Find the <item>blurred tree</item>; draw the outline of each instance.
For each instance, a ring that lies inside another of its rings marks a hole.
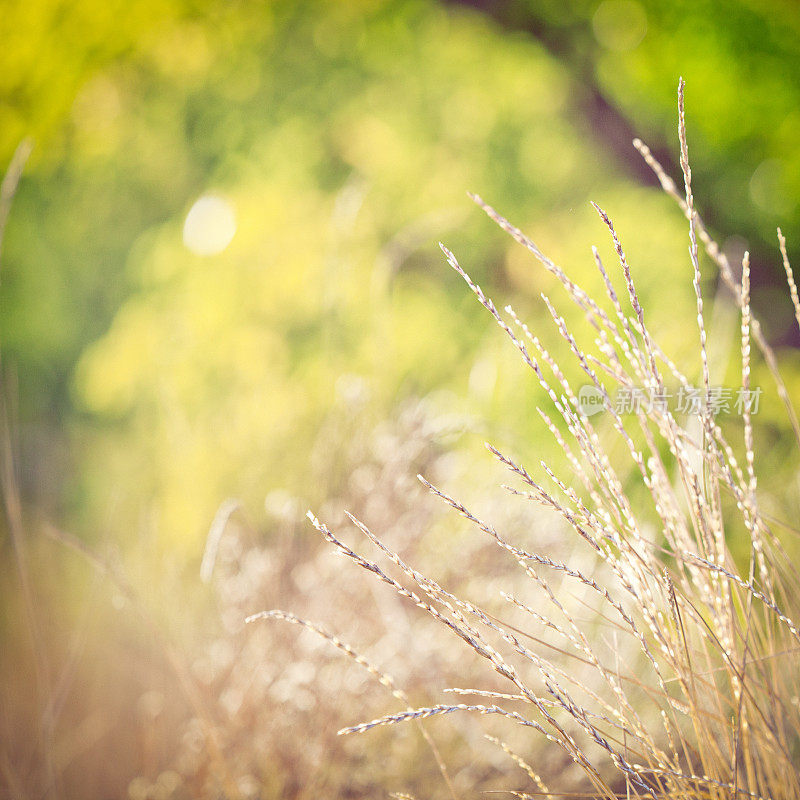
[[[639,179],[653,181],[629,144],[633,135],[645,138],[663,163],[672,165],[672,174],[678,174],[675,128],[675,90],[679,74],[686,78],[690,149],[697,190],[702,196],[701,212],[740,259],[745,245],[751,250],[755,299],[772,340],[799,345],[800,340],[784,290],[785,280],[777,251],[775,225],[782,225],[785,232],[800,229],[800,111],[800,17],[796,2],[737,0],[672,0],[666,3],[641,0],[576,0],[544,3],[539,0],[446,0],[450,4],[478,9],[511,30],[524,32],[543,44],[572,74],[581,90],[572,96],[567,114],[618,158],[622,166]],[[790,235],[790,255],[796,263],[800,254],[800,237]]]
[[[155,207],[153,196],[134,204],[131,197],[119,198],[120,168],[109,174],[109,153],[116,150],[124,89],[100,73],[122,63],[152,33],[187,16],[189,4],[179,0],[164,2],[65,2],[58,0],[6,1],[0,15],[0,163],[6,164],[21,138],[32,137],[35,145],[15,206],[7,234],[0,328],[5,356],[21,372],[22,418],[63,409],[69,370],[84,345],[102,331],[127,290],[120,271],[106,268],[123,260],[134,230],[164,215],[164,208]]]

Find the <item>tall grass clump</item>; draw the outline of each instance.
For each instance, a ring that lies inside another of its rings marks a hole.
[[[594,206],[612,241],[618,264],[608,269],[595,248],[592,254],[608,295],[600,301],[589,295],[527,237],[476,196],[475,201],[554,276],[586,317],[591,335],[572,330],[547,297],[546,305],[581,374],[582,387],[508,306],[501,312],[443,245],[444,255],[511,341],[550,400],[540,413],[568,467],[568,478],[541,460],[541,478],[514,456],[488,444],[489,451],[512,476],[511,502],[530,502],[547,510],[541,525],[555,524],[571,531],[579,546],[573,563],[534,548],[537,530],[506,535],[447,492],[419,476],[423,484],[506,554],[512,590],[497,592],[479,605],[418,571],[355,516],[349,518],[378,554],[367,558],[310,512],[311,523],[334,548],[440,624],[486,667],[481,685],[450,688],[441,702],[416,706],[383,670],[328,633],[321,634],[389,688],[403,708],[342,730],[342,734],[366,733],[379,727],[456,713],[488,716],[504,722],[502,738],[490,737],[524,770],[513,792],[522,797],[574,791],[585,797],[800,798],[800,707],[798,573],[759,500],[754,424],[759,387],[752,385],[751,365],[759,358],[773,375],[796,439],[800,434],[789,394],[777,371],[777,360],[751,310],[749,257],[745,254],[739,272],[712,239],[695,210],[687,147],[682,82],[678,94],[682,192],[638,140],[635,145],[688,219],[690,269],[697,305],[696,323],[685,330],[698,341],[698,387],[652,336],[620,238],[607,212]],[[740,311],[739,382],[721,400],[739,404],[740,414],[726,421],[717,415],[720,392],[711,380],[700,264],[701,244],[733,294]],[[537,745],[524,733],[564,752],[556,771],[536,761]],[[799,325],[800,304],[781,231],[778,240]],[[319,631],[315,625],[284,611],[271,611],[251,616],[283,620]],[[459,793],[431,736],[426,732],[451,795]],[[680,413],[666,400],[677,395],[698,400]],[[589,413],[587,395],[603,408],[600,414]],[[617,400],[622,395],[632,400],[624,409]]]

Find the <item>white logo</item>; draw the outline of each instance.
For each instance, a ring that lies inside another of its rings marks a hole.
[[[588,417],[592,416],[602,411],[604,407],[604,400],[603,395],[594,385],[582,385],[577,396],[579,408]]]

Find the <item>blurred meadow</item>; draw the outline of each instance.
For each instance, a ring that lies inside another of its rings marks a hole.
[[[311,0],[2,0],[0,10],[0,169],[8,171],[0,203],[0,324],[4,516],[0,528],[0,793],[8,798],[375,797],[406,790],[420,797],[449,797],[431,750],[415,728],[337,739],[338,728],[384,714],[390,693],[311,635],[278,622],[244,627],[245,616],[277,605],[319,622],[359,645],[421,703],[433,685],[465,684],[470,668],[398,600],[357,581],[303,517],[308,508],[334,527],[348,509],[453,585],[484,592],[505,575],[498,558],[416,482],[418,471],[449,485],[517,530],[531,529],[570,558],[557,530],[497,496],[500,471],[483,450],[486,438],[529,459],[565,463],[535,409],[548,398],[440,253],[442,240],[495,301],[515,308],[558,359],[565,352],[540,294],[558,296],[562,288],[467,197],[475,191],[527,234],[590,293],[603,291],[590,246],[613,264],[613,247],[589,200],[609,211],[623,240],[650,327],[697,380],[700,371],[686,221],[630,142],[638,135],[678,181],[675,93],[680,74],[687,81],[687,121],[698,209],[734,265],[750,250],[754,310],[777,351],[790,396],[800,397],[800,344],[774,232],[780,224],[795,265],[800,259],[800,13],[792,0],[557,1]],[[755,423],[762,504],[779,519],[797,520],[800,510],[796,449],[779,400],[766,395]],[[502,749],[478,760],[481,726],[436,719],[429,726],[462,796],[517,785]],[[737,380],[739,318],[708,259],[703,270],[712,375],[719,386]],[[539,767],[550,776],[570,768],[549,755]],[[767,385],[766,369],[757,361],[752,382]]]

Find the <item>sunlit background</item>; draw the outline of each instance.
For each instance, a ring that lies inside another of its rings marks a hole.
[[[697,349],[686,222],[630,143],[639,135],[677,179],[676,90],[680,74],[686,79],[689,144],[698,208],[734,262],[751,250],[756,310],[782,358],[790,391],[800,390],[792,310],[784,287],[774,228],[781,225],[796,264],[800,253],[800,12],[791,0],[413,2],[397,0],[336,2],[5,0],[0,9],[0,167],[10,168],[0,205],[5,224],[0,279],[5,519],[2,525],[0,795],[12,797],[274,797],[375,796],[379,785],[426,787],[429,773],[414,775],[417,741],[380,735],[370,744],[381,768],[365,763],[362,742],[333,743],[338,726],[361,720],[364,688],[313,658],[285,655],[297,637],[253,640],[240,631],[244,616],[269,604],[311,610],[354,631],[385,661],[406,645],[386,607],[378,630],[352,615],[365,601],[302,520],[308,507],[336,521],[350,507],[456,572],[472,551],[464,528],[448,522],[416,488],[415,474],[428,468],[488,503],[499,478],[481,444],[489,437],[536,461],[547,444],[536,409],[544,395],[440,253],[442,240],[500,305],[509,302],[560,352],[540,292],[562,299],[552,279],[470,201],[468,190],[490,202],[591,291],[602,286],[591,259],[592,243],[613,263],[612,247],[589,201],[609,210],[623,239],[650,320],[676,356],[691,359]],[[711,321],[713,363],[719,383],[735,372],[735,320],[707,262],[705,292],[720,301]],[[778,494],[786,451],[778,403],[766,401],[761,413],[768,490]],[[504,775],[493,761],[481,772],[463,753],[463,784],[487,786]],[[794,493],[775,508],[796,519]],[[382,714],[384,696],[374,692],[369,708]],[[200,580],[203,555],[219,562]],[[10,189],[31,144],[12,202]]]

